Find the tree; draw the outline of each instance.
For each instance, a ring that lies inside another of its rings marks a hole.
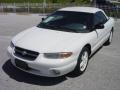
[[[57,0],[52,0],[52,3],[57,3]]]
[[[76,1],[74,0],[70,0],[70,3],[74,3]]]

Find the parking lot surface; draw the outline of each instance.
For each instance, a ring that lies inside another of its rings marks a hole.
[[[26,15],[16,14],[8,13],[10,14],[0,14],[0,90],[120,90],[120,19],[117,19],[115,26],[114,33],[113,41],[111,45],[109,46],[104,46],[94,55],[90,59],[88,67],[86,71],[83,75],[77,76],[72,75],[68,74],[68,75],[62,77],[52,78],[37,76],[26,73],[17,69],[11,64],[8,56],[7,55],[7,48],[9,44],[12,37],[25,29],[29,28],[38,24],[41,20],[42,16],[41,16],[37,14],[30,14]]]

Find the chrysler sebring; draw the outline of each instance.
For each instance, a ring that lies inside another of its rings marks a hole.
[[[13,65],[23,71],[34,74],[42,76],[52,77],[56,77],[64,75],[70,72],[74,73],[75,74],[82,74],[86,69],[88,64],[89,58],[94,52],[104,44],[110,45],[109,44],[111,43],[114,29],[114,20],[112,17],[108,17],[103,10],[99,9],[100,8],[86,7],[66,7],[68,8],[63,8],[42,19],[42,20],[38,25],[24,31],[23,31],[17,35],[12,39],[9,47],[8,48],[8,54],[10,58]]]

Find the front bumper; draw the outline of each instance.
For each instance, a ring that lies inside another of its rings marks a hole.
[[[29,73],[42,76],[51,77],[56,77],[61,76],[70,72],[73,70],[74,70],[75,67],[77,63],[77,57],[75,55],[71,57],[64,60],[62,59],[48,59],[44,58],[42,54],[41,54],[33,61],[26,60],[22,58],[18,57],[14,55],[14,49],[12,49],[9,45],[8,50],[8,55],[10,58],[13,65],[22,70]],[[25,62],[28,66],[30,69],[28,70],[21,68],[17,66],[16,65],[15,60],[19,60]]]

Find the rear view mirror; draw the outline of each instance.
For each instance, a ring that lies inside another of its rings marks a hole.
[[[45,18],[42,18],[42,20],[43,22]]]

